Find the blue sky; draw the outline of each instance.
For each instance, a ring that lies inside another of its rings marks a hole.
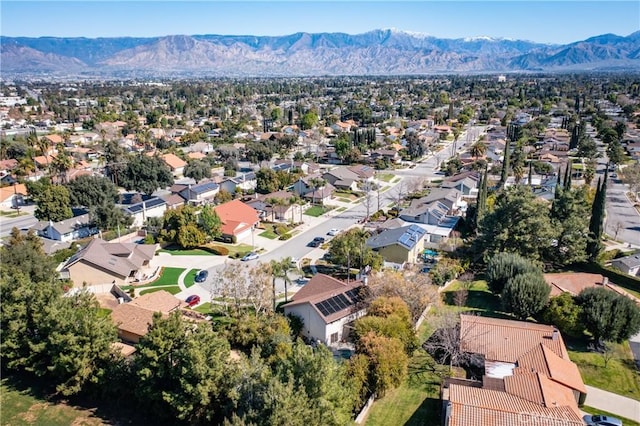
[[[177,34],[226,34],[283,35],[298,32],[343,32],[355,34],[381,28],[394,28],[446,38],[485,36],[522,39],[546,43],[567,43],[606,33],[625,35],[640,30],[640,0],[612,1],[528,1],[522,0],[500,1],[431,1],[425,0],[403,1],[314,1],[307,0],[287,1],[157,1],[153,0],[133,1],[56,1],[2,0],[0,4],[0,35],[13,36],[109,37],[118,36],[144,37]]]

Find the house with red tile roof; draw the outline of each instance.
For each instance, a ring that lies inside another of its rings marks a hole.
[[[471,364],[480,369],[482,378],[478,380],[449,379],[444,382],[441,392],[445,425],[453,426],[512,425],[521,424],[526,420],[534,424],[560,424],[574,426],[583,425],[579,406],[586,400],[586,388],[576,365],[570,360],[560,332],[553,326],[469,315],[460,315],[460,344],[463,351],[471,356]]]
[[[360,299],[359,293],[364,284],[360,280],[347,283],[323,274],[316,274],[305,286],[294,295],[291,302],[283,306],[285,315],[295,315],[302,319],[304,325],[302,331],[303,335],[310,339],[321,342],[327,345],[337,344],[348,336],[349,324],[366,314],[366,310],[361,308],[358,303]]]
[[[0,188],[0,208],[4,209],[8,209],[15,208],[24,204],[24,199],[27,195],[27,190],[25,184],[17,184],[13,185]]]
[[[187,164],[186,162],[174,154],[172,153],[168,153],[160,156],[170,169],[174,177],[183,177],[184,168]]]
[[[253,228],[259,224],[259,216],[256,210],[239,200],[233,200],[214,207],[214,209],[222,221],[222,237],[225,238],[235,239],[236,242],[250,237]]]
[[[558,296],[563,293],[569,293],[573,296],[577,296],[581,291],[587,288],[601,286],[611,291],[630,298],[638,303],[640,300],[626,291],[622,288],[610,282],[608,278],[600,274],[588,273],[582,273],[566,272],[564,273],[550,273],[544,274],[545,281],[551,288],[550,297]]]

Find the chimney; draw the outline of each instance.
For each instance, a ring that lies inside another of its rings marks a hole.
[[[602,285],[606,287],[607,285],[608,287],[609,282],[609,278],[607,277],[603,277],[602,284]]]
[[[559,337],[559,331],[555,326],[553,329],[552,335],[552,339],[553,341],[557,341]]]

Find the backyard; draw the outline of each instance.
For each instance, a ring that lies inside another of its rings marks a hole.
[[[390,391],[383,397],[375,401],[367,417],[366,426],[406,425],[437,425],[440,421],[440,404],[439,397],[440,383],[447,373],[447,368],[437,364],[425,350],[419,348],[414,353],[409,364],[409,373],[405,382],[395,389]],[[429,326],[429,318],[427,318],[418,331],[419,342],[425,341],[432,332]]]

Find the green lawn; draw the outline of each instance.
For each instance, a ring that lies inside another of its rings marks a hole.
[[[15,218],[15,217],[27,215],[29,213],[22,212],[18,213],[17,211],[0,211],[0,216],[10,218]]]
[[[184,279],[184,283],[186,288],[188,288],[194,285],[195,283],[195,278],[197,274],[200,271],[197,269],[191,269],[186,275]]]
[[[342,212],[348,209],[345,207],[340,207],[336,210],[339,212]]]
[[[327,211],[324,207],[320,206],[312,206],[304,212],[304,214],[310,216],[314,217],[318,217],[325,213]]]
[[[501,313],[502,309],[499,297],[492,294],[489,290],[486,281],[482,280],[478,280],[473,282],[471,287],[468,291],[468,296],[464,306],[478,311],[482,315],[497,317],[506,317],[506,315]],[[457,291],[462,289],[461,283],[454,281],[443,294],[445,302],[449,305],[455,305],[456,301],[454,296]]]
[[[185,268],[164,267],[159,278],[152,282],[141,287],[159,286],[172,285],[177,285],[180,274],[185,271]]]
[[[0,404],[1,408],[0,424],[13,426],[26,425],[66,426],[71,425],[100,425],[105,424],[104,420],[95,416],[92,410],[73,407],[64,403],[55,404],[32,394],[31,388],[19,389],[14,388],[7,379],[3,379],[0,385]]]
[[[351,202],[351,199],[341,197],[337,199],[340,200],[338,201],[349,203]]]
[[[181,291],[179,286],[168,286],[164,287],[154,287],[145,289],[141,291],[140,290],[140,295],[142,295],[159,291],[163,290],[168,292],[174,295],[180,292]]]
[[[264,237],[272,240],[278,238],[278,235],[274,232],[271,230],[266,230],[261,233],[257,235],[263,237]]]
[[[616,345],[614,358],[609,361],[607,368],[604,367],[604,361],[602,355],[588,350],[586,342],[582,340],[575,340],[567,338],[567,346],[571,360],[578,365],[580,371],[585,384],[638,400],[640,400],[640,374],[635,367],[633,358],[627,341],[622,344]]]
[[[394,175],[390,173],[379,173],[376,175],[376,179],[386,182],[391,182],[391,181],[394,177]]]
[[[197,249],[191,249],[187,250],[185,249],[171,248],[159,249],[158,252],[171,254],[172,255],[200,256],[213,256],[214,254],[206,250],[195,248]]]
[[[409,425],[438,425],[440,421],[440,408],[439,393],[441,381],[447,372],[447,368],[436,364],[434,360],[422,349],[417,349],[409,363],[409,375],[401,386],[389,392],[382,398],[374,402],[366,421],[366,426]],[[430,332],[427,319],[418,331],[420,341],[424,341]]]
[[[620,416],[619,415],[607,412],[588,406],[584,406],[580,408],[587,413],[592,414],[600,414],[617,418],[622,421],[624,426],[640,426],[640,423],[634,421]]]

